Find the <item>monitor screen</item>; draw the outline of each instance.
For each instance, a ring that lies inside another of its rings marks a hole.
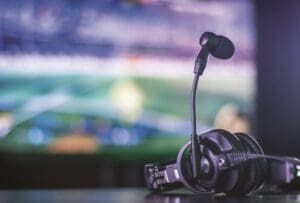
[[[255,88],[255,31],[253,2],[249,0],[233,1],[223,1],[219,0],[205,1],[138,0],[132,1],[113,0],[107,1],[38,1],[34,0],[22,1],[12,0],[0,4],[0,150],[13,153],[54,153],[117,154],[117,156],[126,156],[138,151],[140,156],[175,152],[188,140],[191,132],[189,98],[193,75],[194,60],[200,49],[199,38],[203,32],[209,31],[226,36],[232,40],[235,45],[235,54],[230,60],[221,60],[210,57],[205,74],[200,78],[197,103],[198,127],[201,133],[216,127],[234,131],[251,132],[249,121],[253,111],[253,100]]]

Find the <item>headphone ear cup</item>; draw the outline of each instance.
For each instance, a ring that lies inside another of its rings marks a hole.
[[[216,185],[217,192],[223,192],[227,194],[232,194],[237,195],[244,194],[246,193],[241,193],[238,186],[240,181],[245,175],[245,165],[241,164],[234,168],[226,171],[223,171],[221,177]],[[231,146],[231,150],[229,151],[239,153],[241,152],[243,153],[245,152],[245,148],[244,147],[237,136],[227,131],[221,129],[217,129],[212,131],[217,133],[228,142],[229,142]],[[220,139],[218,144],[222,145],[222,140]]]
[[[240,180],[239,184],[238,184],[240,192],[243,194],[248,194],[255,191],[260,188],[263,184],[264,182],[264,178],[266,170],[266,160],[264,159],[256,159],[254,160],[250,160],[247,162],[243,164],[245,169],[244,174],[244,175]],[[235,134],[239,139],[244,148],[246,153],[263,154],[265,154],[264,153],[261,147],[256,140],[252,137],[244,133],[235,133]]]

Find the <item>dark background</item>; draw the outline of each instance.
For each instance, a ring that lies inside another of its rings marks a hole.
[[[299,78],[300,70],[300,61],[299,52],[300,50],[298,41],[300,32],[300,14],[296,8],[300,6],[299,1],[291,0],[285,2],[279,1],[272,1],[272,3],[265,1],[256,1],[257,23],[257,87],[256,106],[257,110],[255,124],[257,131],[258,138],[266,153],[281,154],[296,156],[300,156],[300,150],[299,146],[300,136],[300,126],[299,122],[300,118],[300,110],[299,106],[300,100],[300,82]]]
[[[256,114],[253,120],[253,124],[258,139],[266,153],[297,156],[300,156],[300,148],[297,146],[300,141],[300,108],[298,107],[300,102],[300,82],[299,78],[300,68],[300,50],[299,46],[300,26],[300,14],[299,12],[300,2],[296,0],[281,1],[277,0],[270,1],[264,0],[255,1],[257,33],[257,77]],[[76,188],[105,187],[143,186],[142,168],[145,163],[150,161],[141,160],[137,161],[123,160],[110,160],[108,157],[97,155],[86,156],[82,155],[74,155],[8,154],[2,153],[0,156],[0,188]],[[167,159],[172,157],[165,156],[159,159]],[[156,160],[154,156],[152,161]]]

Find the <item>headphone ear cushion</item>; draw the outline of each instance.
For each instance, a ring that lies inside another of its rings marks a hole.
[[[266,160],[264,159],[257,159],[253,160],[250,160],[247,162],[243,164],[245,169],[245,172],[243,177],[239,180],[240,182],[238,185],[241,193],[246,194],[250,193],[255,191],[263,185],[264,181],[264,177],[266,170]],[[265,154],[264,153],[261,147],[256,140],[252,137],[244,133],[235,133],[235,134],[239,139],[241,143],[244,147],[246,153],[263,154]]]

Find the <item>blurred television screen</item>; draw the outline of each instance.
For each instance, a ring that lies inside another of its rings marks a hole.
[[[229,60],[219,60],[211,57],[205,75],[200,81],[199,86],[197,107],[199,132],[203,132],[215,127],[224,128],[230,131],[251,132],[249,121],[253,111],[253,99],[255,87],[255,32],[253,4],[251,0],[229,1],[214,0],[208,1],[186,0],[134,0],[77,1],[61,0],[46,1],[34,0],[0,1],[0,150],[5,152],[56,153],[117,153],[126,156],[121,149],[140,150],[140,155],[175,151],[190,138],[190,118],[189,99],[193,73],[194,60],[200,49],[199,38],[203,32],[210,31],[227,36],[234,42],[236,49],[234,57]]]

